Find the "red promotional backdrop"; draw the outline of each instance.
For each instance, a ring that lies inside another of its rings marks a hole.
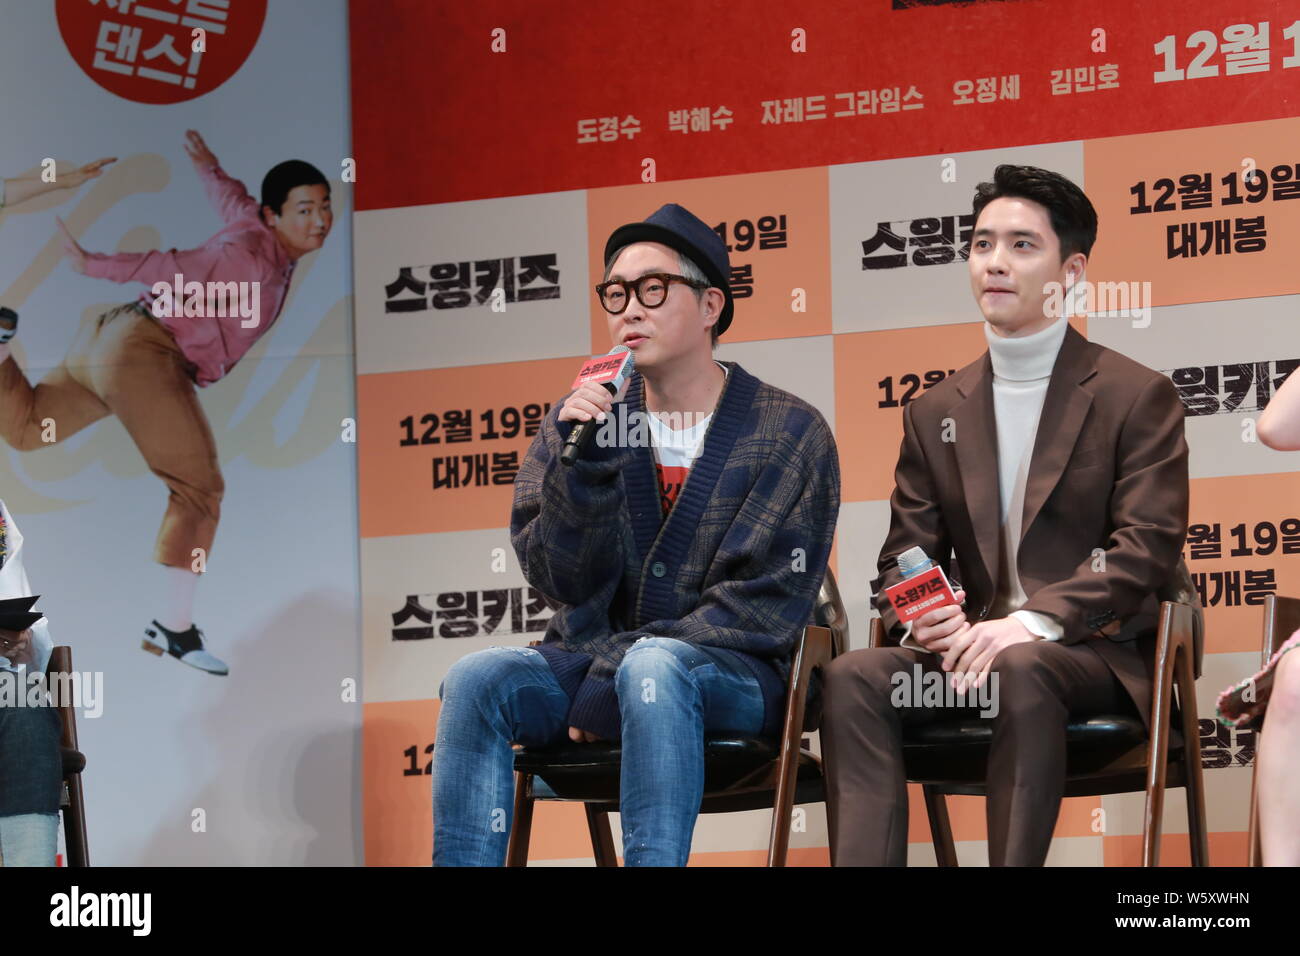
[[[526,2],[442,4],[397,0],[380,17],[371,5],[352,3],[354,137],[359,165],[358,210],[615,185],[639,181],[644,157],[655,158],[659,179],[682,179],[1112,136],[1296,115],[1300,71],[1300,9],[1284,3],[1225,3],[1214,0],[1055,2],[989,2],[895,9],[886,1],[832,0],[794,6],[781,0],[733,3],[668,0],[650,6],[561,2],[540,9]],[[1225,51],[1224,28],[1242,23],[1269,25],[1265,51],[1262,63]],[[672,129],[669,113],[708,108],[708,129]],[[806,52],[794,52],[800,29]]]

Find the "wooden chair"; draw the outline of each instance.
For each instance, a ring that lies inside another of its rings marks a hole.
[[[1293,632],[1300,628],[1300,599],[1269,594],[1265,596],[1261,670]],[[1248,850],[1248,865],[1254,867],[1262,865],[1262,852],[1259,833],[1257,796],[1258,750],[1257,746],[1255,763],[1252,773],[1249,819]]]
[[[802,734],[818,729],[821,714],[807,712],[808,694],[813,676],[847,648],[847,619],[833,574],[828,568],[814,610],[814,623],[806,626],[794,649],[782,733],[779,740],[723,735],[705,735],[705,784],[700,813],[714,813],[773,808],[767,866],[785,866],[793,805],[825,801],[821,758],[801,748]],[[516,747],[514,818],[507,851],[507,866],[526,866],[534,803],[540,799],[583,802],[597,866],[618,866],[608,814],[619,809],[620,744],[601,742],[545,747]]]
[[[1084,719],[1072,719],[1067,727],[1067,774],[1064,795],[1068,797],[1146,791],[1146,808],[1143,835],[1143,866],[1158,866],[1164,795],[1168,787],[1185,787],[1192,865],[1209,866],[1195,689],[1203,653],[1203,615],[1185,563],[1181,559],[1173,581],[1162,590],[1156,648],[1150,735],[1139,719],[1121,715],[1098,715]],[[908,780],[922,785],[938,865],[957,866],[957,858],[945,798],[949,793],[986,796],[985,775],[992,728],[989,720],[976,718],[933,722],[906,729],[903,748]],[[872,618],[869,646],[882,646],[884,634],[880,618]],[[1176,694],[1178,720],[1173,719]]]
[[[68,867],[89,867],[89,857],[83,790],[81,775],[86,763],[84,755],[79,751],[74,706],[65,696],[59,700],[58,709],[62,729],[61,742],[63,789],[61,800]],[[59,687],[60,674],[72,676],[71,647],[61,645],[53,648],[47,669],[47,687]]]

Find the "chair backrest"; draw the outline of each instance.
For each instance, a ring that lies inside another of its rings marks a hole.
[[[1204,652],[1204,615],[1198,592],[1193,582],[1185,560],[1180,556],[1177,564],[1167,581],[1157,591],[1157,599],[1162,602],[1167,601],[1189,605],[1193,610],[1193,667],[1194,677],[1199,679],[1202,673],[1202,664]]]
[[[832,636],[832,656],[838,656],[848,649],[848,619],[834,574],[828,565],[813,611],[813,623],[828,628]]]

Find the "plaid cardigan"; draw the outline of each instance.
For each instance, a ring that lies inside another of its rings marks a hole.
[[[570,699],[569,724],[611,740],[620,737],[620,715],[613,677],[626,651],[643,636],[667,637],[723,650],[748,667],[760,682],[765,702],[764,734],[779,731],[793,645],[811,613],[826,569],[839,508],[840,476],[835,439],[819,411],[797,397],[760,381],[735,363],[724,363],[731,369],[699,453],[669,514],[663,515],[650,439],[625,446],[590,444],[584,458],[568,469],[559,463],[559,452],[574,423],[557,421],[559,404],[549,412],[516,477],[510,537],[526,578],[556,607],[540,649]],[[638,372],[611,413],[636,423],[644,412],[644,382]]]

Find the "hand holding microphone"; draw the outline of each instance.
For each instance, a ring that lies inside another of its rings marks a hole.
[[[585,363],[572,384],[574,392],[564,401],[556,420],[576,422],[564,444],[560,458],[562,465],[572,466],[583,453],[607,412],[612,409],[613,398],[632,374],[634,363],[633,354],[626,345],[617,345],[607,355],[594,357]]]
[[[971,627],[961,607],[965,599],[965,593],[958,584],[954,589],[941,569],[917,546],[898,555],[897,564],[902,576],[902,581],[885,589],[885,595],[895,610],[901,623],[913,625],[909,636],[922,648],[933,653],[945,653],[956,637]]]
[[[961,606],[965,600],[965,591],[958,589],[954,595],[955,603],[942,606],[926,612],[917,619],[913,626],[912,637],[925,649],[935,653],[943,653],[948,650],[954,638],[963,633],[972,626],[967,620]]]
[[[602,385],[589,382],[583,384],[567,398],[562,406],[558,416],[558,421],[574,421],[579,422],[599,419],[612,408],[613,395]]]

